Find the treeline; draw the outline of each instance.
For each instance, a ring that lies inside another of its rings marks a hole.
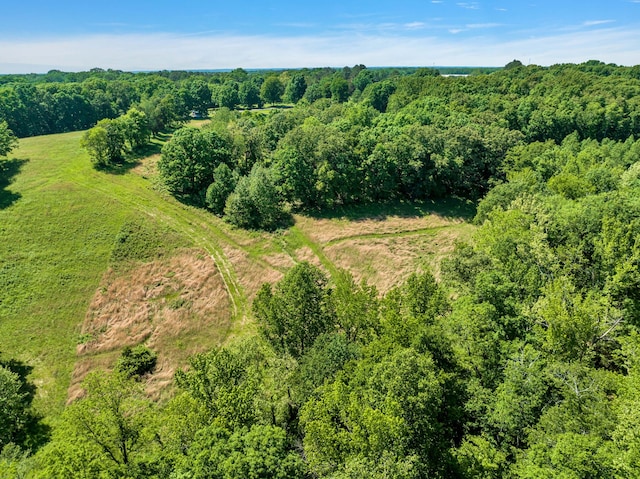
[[[241,68],[228,72],[172,72],[132,73],[110,70],[94,69],[88,72],[70,73],[55,70],[43,75],[0,75],[0,120],[5,120],[17,137],[24,137],[86,129],[103,119],[112,119],[125,114],[132,106],[146,113],[152,132],[159,132],[176,122],[187,120],[191,115],[206,116],[209,109],[217,107],[237,108],[241,106],[245,108],[260,107],[267,103],[289,102],[296,103],[306,94],[309,101],[333,95],[344,101],[353,90],[353,82],[364,65],[340,69],[326,68],[285,71],[256,71],[249,73]],[[409,74],[416,69],[375,69],[367,74],[367,81]]]
[[[308,87],[294,108],[269,112],[240,112],[224,109],[216,111],[208,128],[180,130],[165,147],[159,165],[161,174],[171,191],[200,205],[205,205],[238,226],[276,228],[283,218],[283,204],[294,210],[311,211],[358,203],[433,198],[455,195],[476,200],[485,195],[493,183],[505,179],[505,162],[510,149],[539,141],[561,141],[571,133],[579,139],[624,140],[640,133],[640,69],[606,65],[599,62],[545,68],[514,63],[493,74],[464,77],[443,77],[433,70],[421,69],[410,75],[379,79],[373,70],[362,68],[347,81],[340,73],[333,73]],[[227,205],[225,200],[249,197],[235,190],[256,181],[252,169],[260,169],[260,182],[270,194],[255,203],[271,205],[267,218],[249,204],[242,208],[243,218],[239,220],[237,204]],[[296,73],[288,85],[295,85]],[[319,99],[310,90],[322,93]]]

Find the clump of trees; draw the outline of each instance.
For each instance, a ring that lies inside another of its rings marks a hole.
[[[206,204],[206,191],[211,185],[209,205],[216,214],[223,214],[230,192],[237,188],[248,191],[249,180],[243,180],[256,164],[267,170],[279,197],[274,203],[283,203],[294,211],[313,211],[369,202],[434,199],[454,195],[476,201],[487,193],[494,184],[505,180],[510,151],[527,144],[552,141],[557,143],[574,132],[578,139],[623,140],[640,133],[640,121],[635,112],[636,100],[629,93],[640,89],[632,69],[589,62],[582,65],[560,65],[545,69],[512,62],[507,69],[490,74],[456,78],[443,77],[433,70],[421,69],[410,75],[385,75],[364,67],[328,72],[314,79],[306,72],[288,76],[271,74],[261,83],[262,95],[273,88],[273,97],[265,98],[268,102],[280,101],[281,94],[299,100],[294,108],[277,111],[240,114],[222,109],[212,117],[212,130],[225,137],[230,157],[224,162],[231,172],[221,170],[214,181],[213,171],[220,164],[218,160],[208,163],[205,180],[188,194],[200,196],[200,204]],[[258,220],[250,220],[249,194],[232,196],[233,224],[262,229]],[[574,174],[555,178],[549,187],[580,196],[588,185]]]
[[[124,162],[125,149],[135,150],[145,146],[150,138],[150,130],[145,113],[132,107],[126,114],[114,119],[102,119],[96,125],[85,132],[81,140],[81,145],[89,154],[93,165],[97,168],[104,168]]]
[[[245,176],[241,174],[241,169],[250,166],[242,160],[246,160],[246,152],[240,153],[244,158],[233,158],[239,147],[227,129],[221,132],[211,127],[198,128],[186,127],[176,131],[173,137],[162,149],[162,156],[158,164],[160,174],[170,191],[202,206],[206,206],[217,215],[223,216],[230,223],[241,228],[273,230],[284,223],[287,217],[281,195],[277,188],[272,170],[256,163]]]

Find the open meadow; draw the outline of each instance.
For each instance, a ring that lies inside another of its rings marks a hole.
[[[287,230],[265,233],[235,229],[207,211],[182,204],[164,191],[154,169],[161,143],[155,140],[146,156],[112,171],[96,171],[79,145],[82,132],[25,138],[4,164],[9,177],[0,191],[0,352],[33,368],[31,376],[37,386],[36,407],[47,416],[57,416],[67,401],[77,395],[81,379],[95,367],[110,368],[124,347],[144,343],[158,352],[158,367],[146,388],[153,397],[162,398],[176,368],[185,365],[187,356],[225,342],[229,337],[253,333],[249,304],[263,281],[277,282],[294,263],[307,260],[323,267],[331,275],[341,268],[350,270],[357,281],[364,279],[383,293],[417,270],[432,269],[437,276],[439,259],[451,249],[456,240],[468,238],[473,228],[468,222],[474,208],[460,202],[379,205],[332,212],[321,217],[295,216],[295,224]]]

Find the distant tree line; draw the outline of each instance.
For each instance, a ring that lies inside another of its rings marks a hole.
[[[353,80],[364,66],[360,65],[353,68],[346,67],[341,70],[327,68],[284,71],[247,71],[238,69],[228,72],[173,72],[131,73],[114,70],[94,69],[88,72],[70,73],[55,70],[43,75],[0,75],[0,117],[18,137],[24,137],[86,129],[93,126],[100,120],[117,118],[133,107],[145,113],[151,130],[156,133],[177,122],[187,120],[193,112],[206,117],[209,108],[252,108],[284,102],[295,105],[306,94],[310,102],[322,97],[333,97],[344,101],[353,90]],[[377,79],[410,73],[412,69],[380,69],[374,72]]]

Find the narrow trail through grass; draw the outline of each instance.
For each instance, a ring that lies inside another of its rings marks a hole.
[[[292,226],[289,231],[292,238],[300,244],[309,248],[318,259],[323,267],[328,271],[331,276],[336,276],[338,269],[335,265],[325,254],[321,245],[312,241],[298,226]]]

